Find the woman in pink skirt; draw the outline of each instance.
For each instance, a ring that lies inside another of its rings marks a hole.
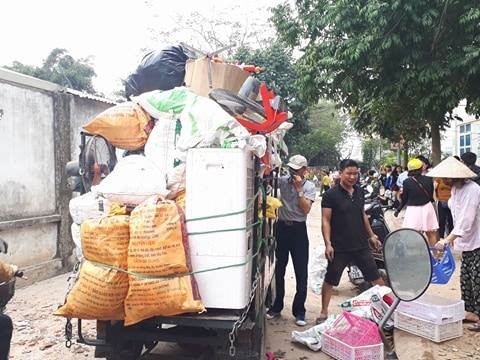
[[[403,223],[403,227],[415,229],[426,234],[429,244],[433,247],[436,243],[438,239],[437,235],[437,231],[439,227],[436,213],[433,204],[433,197],[434,187],[432,178],[422,175],[422,168],[423,164],[421,160],[417,159],[413,159],[408,162],[407,168],[409,172],[408,177],[403,183],[403,191],[401,197],[402,202],[400,208],[407,206]]]

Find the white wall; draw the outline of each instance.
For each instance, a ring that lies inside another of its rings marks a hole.
[[[71,159],[78,159],[79,130],[91,117],[112,106],[111,102],[65,89],[57,85],[0,68],[0,229],[0,237],[8,242],[9,246],[8,254],[1,254],[0,259],[17,265],[26,270],[29,277],[36,280],[52,276],[65,266],[73,244],[70,235],[68,204],[71,194],[67,187],[64,166]]]

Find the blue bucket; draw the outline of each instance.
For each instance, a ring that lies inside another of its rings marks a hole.
[[[456,268],[455,261],[453,254],[449,246],[445,246],[443,256],[437,260],[431,253],[432,271],[432,275],[431,284],[447,284],[452,276]]]

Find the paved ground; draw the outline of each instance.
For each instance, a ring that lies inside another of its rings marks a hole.
[[[66,360],[93,359],[93,352],[90,347],[77,344],[68,349],[64,346],[63,336],[65,320],[51,315],[62,301],[67,287],[67,275],[62,275],[19,290],[7,309],[8,313],[12,316],[15,326],[11,359],[20,360]],[[396,331],[397,348],[400,359],[480,359],[480,334],[473,334],[466,331],[463,337],[439,345],[400,331]],[[286,307],[281,318],[268,322],[267,333],[267,350],[276,353],[277,358],[289,360],[328,359],[329,357],[322,353],[315,353],[302,346],[291,342],[291,331],[300,329],[294,324],[290,309],[295,287],[293,270],[290,264],[286,276]],[[323,246],[320,228],[320,206],[318,200],[314,205],[308,223],[311,246],[311,255],[317,246]],[[345,277],[337,289],[331,307],[332,312],[339,311],[338,304],[344,300],[355,295],[355,290]],[[447,286],[432,286],[428,292],[444,296],[460,298],[458,275],[458,270],[455,277]],[[308,324],[307,328],[314,325],[314,320],[320,310],[320,297],[309,290],[306,307]],[[172,355],[171,359],[180,359],[181,352],[175,344],[167,348]],[[392,228],[396,228],[401,221],[387,214]],[[86,322],[86,333],[92,333],[93,322]]]

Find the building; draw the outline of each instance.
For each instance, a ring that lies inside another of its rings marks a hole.
[[[459,156],[468,151],[474,152],[480,156],[480,119],[479,119],[473,115],[468,114],[465,110],[466,104],[465,100],[460,103],[458,107],[453,110],[453,115],[462,119],[462,121],[458,120],[453,120],[450,125],[450,128],[446,129],[442,135],[442,154],[445,156],[450,156],[455,155]]]

